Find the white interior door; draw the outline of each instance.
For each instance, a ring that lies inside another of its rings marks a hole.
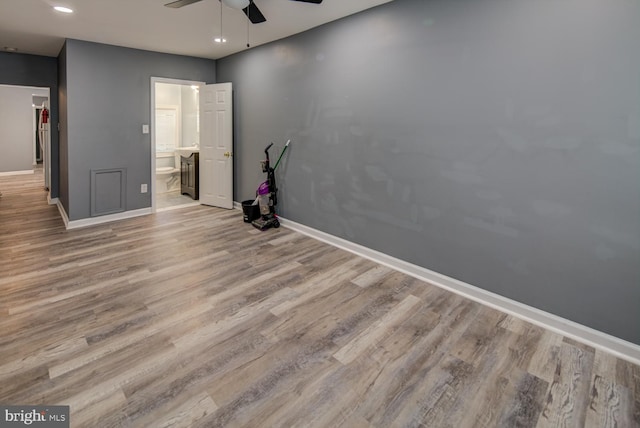
[[[232,147],[233,140],[232,119],[232,83],[227,83],[216,84],[201,86],[199,95],[200,113],[199,197],[201,204],[210,205],[229,209],[233,208],[233,170]]]

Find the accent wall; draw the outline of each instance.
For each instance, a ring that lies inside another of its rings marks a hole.
[[[217,81],[234,83],[236,201],[252,198],[259,183],[264,180],[259,163],[268,142],[275,142],[274,157],[290,137],[291,148],[278,171],[280,213],[284,217],[640,345],[640,48],[640,2],[625,0],[506,1],[502,0],[397,0],[295,36],[217,60]]]

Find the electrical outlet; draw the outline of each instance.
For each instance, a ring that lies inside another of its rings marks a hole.
[[[148,189],[148,188],[147,184],[141,184],[141,193],[147,193]]]

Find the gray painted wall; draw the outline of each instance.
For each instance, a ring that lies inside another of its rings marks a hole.
[[[236,201],[251,198],[263,176],[258,162],[265,144],[274,140],[280,149],[287,138],[294,140],[285,164],[279,169],[281,214],[287,218],[380,251],[638,344],[640,340],[640,54],[640,3],[624,0],[507,1],[503,0],[398,0],[296,36],[218,60],[218,80],[234,82]]]
[[[58,122],[58,88],[57,59],[49,57],[12,53],[0,52],[0,84],[41,87],[50,87],[51,138],[51,198],[59,197],[59,152],[58,147],[59,143],[58,134],[55,130],[55,126]]]
[[[64,82],[66,113],[66,134],[61,145],[68,163],[68,202],[65,206],[70,221],[90,217],[90,173],[92,169],[126,168],[126,210],[135,210],[151,206],[151,194],[140,194],[140,184],[147,183],[150,188],[151,173],[150,134],[142,134],[142,124],[150,124],[150,77],[162,77],[215,83],[215,61],[211,60],[151,52],[75,40],[67,40],[64,55],[66,77]]]

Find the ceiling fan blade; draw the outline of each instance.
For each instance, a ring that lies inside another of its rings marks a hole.
[[[292,0],[295,1],[310,3],[318,4],[322,3],[323,0]]]
[[[166,7],[175,8],[180,8],[203,0],[177,0],[172,2],[165,4]]]
[[[249,19],[253,24],[261,23],[266,21],[266,19],[259,9],[252,0],[246,8],[242,9]]]

